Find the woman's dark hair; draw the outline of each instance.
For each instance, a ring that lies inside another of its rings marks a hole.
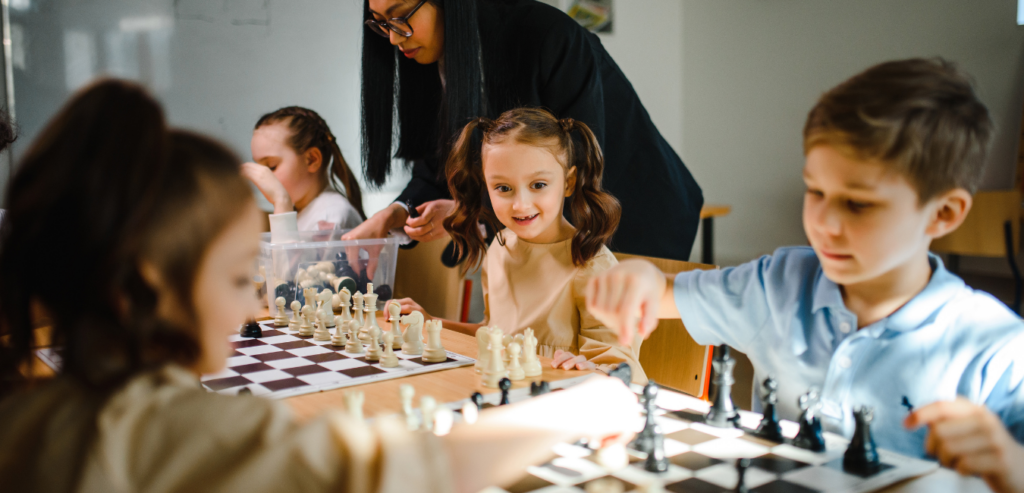
[[[374,186],[381,186],[389,176],[393,157],[409,160],[446,155],[451,136],[471,119],[484,114],[483,76],[476,0],[427,0],[443,13],[444,27],[444,62],[445,84],[443,89],[436,65],[423,65],[404,57],[398,57],[398,49],[368,29],[364,29],[362,63],[362,150],[366,179]],[[364,0],[364,18],[370,18],[369,2]],[[393,153],[393,136],[397,128],[398,150]],[[398,122],[393,121],[397,112]]]
[[[603,155],[595,136],[586,124],[572,119],[558,119],[545,109],[519,108],[507,111],[494,120],[479,117],[466,125],[454,145],[446,166],[449,189],[458,205],[453,214],[444,220],[445,229],[451,234],[459,254],[467,259],[466,266],[475,266],[487,250],[486,241],[478,226],[478,222],[485,222],[495,231],[499,231],[497,237],[499,244],[504,244],[500,231],[502,227],[490,205],[482,168],[481,146],[499,144],[509,139],[522,144],[549,148],[566,170],[576,167],[575,188],[569,200],[570,219],[576,229],[570,246],[574,265],[581,266],[594,257],[616,230],[621,216],[621,208],[617,199],[602,189],[601,183],[604,165]],[[478,137],[474,135],[479,128],[481,133]]]
[[[10,114],[6,111],[0,111],[0,151],[4,150],[14,142],[17,138],[17,130],[11,119]]]
[[[144,279],[140,269],[144,260],[157,268],[184,311],[182,320],[195,321],[191,291],[206,248],[224,228],[254,202],[251,191],[239,172],[239,160],[221,145],[200,136],[166,129],[162,108],[139,85],[105,79],[79,92],[47,125],[25,155],[9,186],[6,203],[8,213],[0,247],[0,333],[8,336],[0,341],[0,397],[32,381],[33,331],[41,311],[52,324],[51,341],[62,357],[61,373],[100,391],[109,391],[140,371],[172,362],[188,365],[200,357],[195,323],[177,326],[156,317],[157,293]]]
[[[327,186],[339,191],[343,190],[348,200],[365,220],[359,184],[342,154],[335,137],[323,118],[313,110],[296,106],[289,106],[262,116],[255,125],[255,129],[274,123],[284,123],[292,133],[288,143],[295,152],[301,154],[312,148],[317,148],[325,161],[321,169],[321,176]],[[330,173],[326,160],[330,156]]]

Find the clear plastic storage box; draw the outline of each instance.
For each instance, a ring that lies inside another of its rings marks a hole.
[[[260,244],[259,269],[266,282],[266,302],[272,316],[277,314],[276,297],[285,297],[287,309],[293,300],[304,302],[303,287],[316,287],[318,292],[327,289],[336,292],[342,287],[348,287],[351,292],[353,284],[359,292],[366,292],[366,283],[373,283],[379,309],[383,309],[386,302],[392,298],[398,250],[400,239],[393,237],[378,239],[340,240],[348,230],[326,230],[322,231],[301,231],[284,235],[278,234],[273,242],[270,233],[263,233]]]

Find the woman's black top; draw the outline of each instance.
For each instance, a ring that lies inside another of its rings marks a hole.
[[[560,118],[572,118],[586,123],[597,137],[605,156],[604,187],[622,203],[622,219],[609,247],[617,252],[687,261],[695,238],[703,199],[701,189],[681,160],[658,131],[630,83],[602,45],[598,37],[555,8],[532,0],[483,0],[478,3],[480,14],[480,31],[488,116],[492,118],[509,109],[522,106],[544,107]],[[435,156],[413,161],[413,179],[396,201],[409,201],[415,205],[440,198],[450,198],[440,162]]]

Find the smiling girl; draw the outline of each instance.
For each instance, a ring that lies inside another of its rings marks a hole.
[[[512,336],[532,327],[538,340],[538,353],[553,358],[553,367],[610,370],[616,363],[629,362],[636,382],[647,381],[638,362],[639,340],[631,347],[620,345],[616,335],[590,315],[585,306],[583,289],[590,277],[614,266],[618,262],[606,244],[619,223],[620,206],[617,200],[602,189],[603,155],[594,135],[584,123],[570,119],[559,120],[546,110],[522,108],[505,112],[497,120],[478,118],[463,128],[447,166],[449,187],[459,206],[444,224],[470,266],[481,261],[486,320]],[[445,327],[473,335],[481,325],[443,321]],[[485,222],[499,233],[488,248],[478,223]],[[422,309],[410,300],[403,300],[405,310]],[[562,215],[567,198],[572,223]],[[474,136],[478,129],[483,133],[480,138]]]

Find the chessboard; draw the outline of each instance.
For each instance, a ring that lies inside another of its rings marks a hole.
[[[656,420],[664,435],[664,451],[669,463],[667,472],[651,473],[644,468],[646,455],[629,446],[626,450],[627,459],[616,466],[606,465],[597,452],[581,442],[560,444],[553,449],[553,459],[543,464],[528,468],[525,475],[511,486],[488,488],[480,493],[621,493],[636,491],[701,492],[734,492],[739,478],[736,464],[739,459],[750,459],[744,474],[744,484],[751,493],[871,492],[881,489],[906,479],[927,474],[939,469],[937,463],[907,457],[890,451],[878,449],[882,465],[871,475],[857,475],[846,472],[842,465],[843,455],[849,442],[838,435],[824,432],[826,452],[816,453],[784,443],[775,443],[752,436],[745,431],[756,427],[761,418],[759,414],[740,411],[740,428],[716,428],[700,422],[709,409],[708,402],[661,388],[656,397]],[[530,398],[530,389],[514,389],[508,392],[510,404]],[[781,421],[783,435],[791,439],[798,431],[797,422]],[[576,385],[588,376],[551,383],[552,391]],[[484,396],[484,408],[497,405],[501,396],[495,393]],[[447,404],[459,420],[460,411],[469,399]],[[638,432],[643,426],[643,411],[638,413]],[[632,390],[642,396],[643,387],[632,385]]]
[[[272,320],[261,321],[262,338],[251,338],[234,335],[229,337],[233,350],[227,360],[227,367],[218,373],[201,377],[202,386],[210,391],[230,395],[248,391],[252,394],[277,399],[341,388],[436,371],[473,365],[474,359],[449,351],[445,362],[432,363],[423,361],[421,356],[411,356],[395,350],[395,354],[399,359],[399,367],[386,369],[377,362],[367,361],[364,354],[351,354],[344,351],[344,347],[333,347],[330,340],[318,341],[311,336],[302,336],[286,327],[274,327]],[[56,371],[61,363],[58,353],[47,347],[36,352],[40,359]]]

